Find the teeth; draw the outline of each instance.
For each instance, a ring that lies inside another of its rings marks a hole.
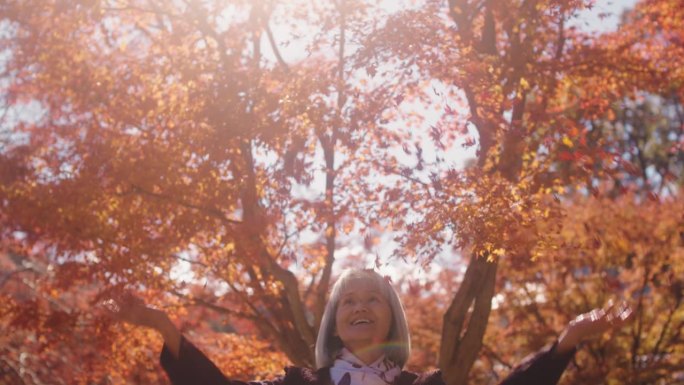
[[[364,319],[361,319],[357,320],[353,322],[352,321],[352,325],[357,325],[363,323],[370,323],[370,320]]]

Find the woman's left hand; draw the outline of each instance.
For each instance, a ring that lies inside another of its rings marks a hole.
[[[611,301],[602,309],[595,309],[579,316],[569,323],[559,338],[556,350],[559,353],[563,353],[568,352],[576,347],[580,343],[586,339],[600,335],[607,331],[619,329],[632,319],[633,311],[626,303],[615,304]]]

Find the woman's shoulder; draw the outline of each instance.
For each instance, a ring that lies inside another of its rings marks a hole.
[[[407,370],[402,371],[399,377],[395,383],[397,385],[444,385],[441,370],[436,369],[430,371],[415,373],[417,372],[405,371]]]

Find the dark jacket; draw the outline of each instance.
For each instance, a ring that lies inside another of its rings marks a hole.
[[[165,344],[162,350],[160,358],[161,365],[168,375],[173,385],[306,385],[331,385],[329,368],[324,368],[317,370],[295,367],[286,367],[284,375],[271,381],[251,382],[246,382],[227,379],[217,367],[198,349],[186,339],[182,337],[178,358],[174,357]],[[562,355],[555,352],[555,343],[526,358],[499,385],[552,385],[556,384],[573,355],[574,351]],[[396,380],[394,385],[444,385],[440,370],[434,370],[429,372],[419,373],[403,371]]]

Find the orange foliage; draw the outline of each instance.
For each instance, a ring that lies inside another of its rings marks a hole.
[[[579,351],[572,367],[565,376],[564,383],[611,384],[665,383],[683,374],[681,365],[684,343],[681,334],[684,318],[684,282],[682,278],[684,255],[684,224],[681,214],[684,210],[680,199],[667,199],[662,202],[647,201],[640,202],[629,195],[616,200],[578,198],[566,205],[562,221],[540,222],[540,236],[528,254],[537,261],[533,264],[514,264],[502,261],[506,274],[500,277],[499,306],[492,317],[493,325],[486,338],[485,361],[491,370],[499,372],[529,352],[552,340],[558,331],[578,314],[603,305],[610,300],[627,299],[638,312],[634,323],[625,329],[591,342]]]
[[[433,1],[392,14],[370,1],[260,3],[242,0],[170,2],[141,1],[11,0],[0,5],[2,56],[0,98],[8,116],[35,108],[37,115],[3,123],[0,150],[0,251],[7,252],[2,261],[0,323],[14,332],[1,338],[12,368],[30,363],[27,373],[44,379],[49,373],[35,364],[46,361],[56,382],[85,383],[105,380],[163,383],[151,349],[160,343],[151,333],[114,328],[92,310],[101,298],[124,289],[135,290],[150,304],[166,307],[227,373],[252,378],[277,373],[286,359],[297,365],[313,365],[313,345],[340,248],[355,241],[373,252],[385,231],[399,244],[393,255],[425,265],[456,247],[470,262],[457,289],[447,271],[439,299],[406,296],[416,341],[415,369],[440,364],[451,384],[464,383],[483,342],[485,360],[476,365],[473,378],[483,379],[538,344],[572,315],[601,303],[601,296],[583,302],[580,291],[588,287],[560,274],[556,260],[580,269],[593,260],[588,278],[599,290],[617,281],[594,276],[617,266],[615,250],[633,248],[639,264],[648,255],[664,259],[664,250],[647,251],[661,243],[657,219],[646,216],[633,201],[668,190],[684,143],[680,124],[665,131],[667,162],[648,163],[648,152],[635,151],[621,135],[616,116],[626,100],[639,100],[646,93],[667,98],[679,113],[684,81],[683,14],[678,0],[643,0],[618,33],[590,36],[567,23],[592,1],[447,1]],[[502,305],[493,312],[498,327],[484,335],[495,287],[511,302],[545,274],[553,275],[546,295],[569,286],[578,293],[556,293],[563,306],[543,310],[550,325],[531,337],[504,325],[504,316],[526,331],[539,329],[526,312]],[[577,194],[596,193],[605,180],[649,194],[629,196],[605,208],[582,202],[562,204]],[[631,212],[636,220],[656,226],[625,235],[631,244],[621,246],[616,226]],[[478,144],[478,158],[464,170],[450,162],[461,138],[466,147]],[[658,273],[619,268],[619,285],[638,285]],[[569,378],[627,378],[623,372],[594,373],[592,357],[582,352],[577,359],[592,369]],[[657,348],[644,343],[631,350],[630,374],[654,360],[642,350]],[[661,306],[657,317],[639,320],[663,326],[670,307],[640,295],[641,308]],[[402,108],[411,103],[437,109],[442,117],[428,128],[424,114]],[[455,306],[447,315],[474,331],[435,329],[449,305]],[[654,168],[666,181],[657,192],[647,181]],[[592,228],[613,238],[590,238],[581,228],[591,218]],[[518,350],[491,343],[501,332]],[[622,177],[624,173],[642,173],[641,182]],[[659,274],[659,282],[669,282],[672,268]],[[460,303],[452,293],[473,293]],[[293,34],[279,32],[275,28],[292,27]],[[581,217],[599,211],[606,217]],[[595,128],[604,123],[611,135]],[[617,360],[611,368],[626,370]]]
[[[563,219],[538,220],[539,236],[526,240],[527,251],[520,260],[504,259],[499,262],[506,273],[499,275],[490,326],[484,338],[484,345],[470,375],[470,383],[495,384],[527,355],[554,341],[560,332],[576,315],[604,305],[610,300],[627,300],[638,312],[634,323],[623,329],[588,342],[580,348],[561,382],[565,384],[667,384],[679,382],[684,374],[681,363],[684,358],[684,339],[681,333],[684,323],[684,206],[680,199],[667,199],[662,202],[636,200],[632,194],[616,200],[579,197],[563,204]],[[408,366],[417,370],[435,365],[443,314],[448,305],[449,295],[460,282],[458,275],[447,276],[445,271],[435,281],[423,285],[411,284],[401,285],[411,326],[414,354]]]

